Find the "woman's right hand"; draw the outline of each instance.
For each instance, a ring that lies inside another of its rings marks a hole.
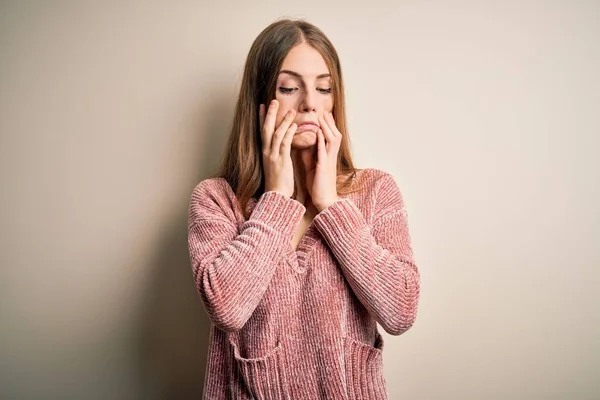
[[[259,112],[259,118],[261,131],[263,162],[265,185],[265,191],[276,191],[290,197],[293,195],[295,186],[293,166],[291,156],[291,143],[297,128],[296,124],[292,123],[296,114],[295,110],[290,109],[279,126],[275,129],[276,118],[279,105],[278,100],[272,100],[265,115],[265,105],[260,103]]]

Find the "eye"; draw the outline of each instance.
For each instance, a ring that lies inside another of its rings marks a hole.
[[[317,88],[318,91],[322,93],[327,94],[331,93],[331,88]]]
[[[298,88],[293,88],[279,87],[279,91],[283,94],[289,95],[293,93]]]

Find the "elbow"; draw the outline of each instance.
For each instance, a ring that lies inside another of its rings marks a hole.
[[[409,306],[401,307],[399,312],[392,318],[388,318],[380,320],[380,324],[385,331],[391,335],[398,336],[404,333],[410,329],[414,324],[416,320],[418,307],[418,300],[417,299]]]
[[[414,324],[416,320],[418,310],[420,295],[420,281],[418,272],[415,266],[415,273],[412,278],[413,279],[408,280],[404,287],[404,291],[396,298],[395,306],[394,308],[396,311],[391,318],[387,318],[381,324],[384,330],[391,335],[398,336],[409,330]]]
[[[229,295],[225,295],[221,289],[221,285],[214,285],[206,268],[203,274],[198,274],[196,281],[196,289],[202,301],[205,310],[212,323],[218,328],[223,331],[233,333],[242,329],[246,323],[250,316],[245,311],[244,307],[241,307],[239,299],[234,296]]]
[[[224,301],[217,302],[208,298],[204,292],[200,291],[201,298],[206,312],[210,320],[216,327],[225,332],[233,333],[242,329],[247,322],[248,318],[243,315],[241,309],[230,302]]]
[[[410,329],[413,325],[415,320],[414,319],[410,320],[406,320],[396,321],[381,323],[382,328],[389,334],[394,336],[398,336],[404,333]]]
[[[243,313],[243,309],[230,302],[220,298],[218,302],[216,299],[211,299],[206,296],[206,292],[200,291],[200,293],[205,310],[209,318],[214,325],[221,330],[226,332],[233,333],[241,330],[249,318]]]
[[[213,314],[213,316],[209,315],[209,317],[215,326],[224,332],[233,333],[240,331],[244,326],[247,321],[240,318],[233,318],[226,316],[221,316]]]

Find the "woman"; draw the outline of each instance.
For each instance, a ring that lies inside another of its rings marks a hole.
[[[212,324],[204,390],[204,399],[387,399],[382,361],[383,340],[376,323],[392,335],[400,335],[414,324],[419,300],[420,276],[413,258],[404,203],[393,176],[378,169],[356,169],[352,164],[346,121],[341,67],[335,48],[320,29],[304,21],[280,20],[265,28],[254,41],[248,55],[227,150],[219,176],[201,181],[194,189],[190,199],[188,231],[190,257],[197,288]]]

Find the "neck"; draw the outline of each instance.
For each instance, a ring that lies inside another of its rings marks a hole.
[[[314,175],[314,170],[316,166],[316,154],[317,146],[309,146],[311,147],[300,149],[292,149],[291,155],[294,171],[294,176],[296,193],[294,199],[304,204],[308,211],[312,210],[314,207],[311,200],[311,194]]]

